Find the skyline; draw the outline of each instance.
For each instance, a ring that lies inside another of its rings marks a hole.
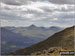
[[[1,26],[14,26],[19,27],[28,26],[32,24],[36,25],[37,26],[42,26],[46,27],[55,26],[65,27],[69,27],[74,25],[75,15],[74,17],[75,11],[74,13],[75,8],[73,7],[75,7],[74,2],[70,1],[70,2],[67,0],[65,1],[67,2],[62,2],[62,3],[58,0],[53,0],[55,1],[51,0],[47,1],[49,0],[39,0],[35,1],[31,0],[24,0],[26,1],[22,0],[13,0],[15,1],[9,0],[4,0],[2,1],[0,0],[1,6],[0,7],[0,11],[1,9],[0,14]],[[66,0],[62,0],[64,1]],[[58,2],[55,2],[56,1]]]

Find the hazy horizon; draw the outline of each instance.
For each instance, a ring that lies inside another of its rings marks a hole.
[[[64,26],[51,26],[45,27],[47,26],[38,26],[34,24],[30,24],[32,25],[24,26],[0,26],[1,27],[31,27],[29,26],[34,25],[36,27],[43,27],[47,28],[54,27],[66,28],[74,26],[75,25],[63,27]]]

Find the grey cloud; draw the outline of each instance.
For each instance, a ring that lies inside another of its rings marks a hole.
[[[62,12],[64,13],[59,13],[55,15],[52,15],[56,18],[63,19],[68,19],[66,20],[70,19],[74,19],[75,17],[75,13],[67,12]]]
[[[22,15],[25,15],[25,14],[33,14],[34,15],[34,18],[35,20],[40,19],[41,21],[45,20],[46,21],[46,20],[53,19],[53,18],[59,18],[59,19],[68,19],[68,18],[71,18],[72,19],[72,18],[75,18],[75,16],[74,15],[75,13],[71,13],[71,12],[63,12],[62,13],[58,11],[59,13],[52,12],[51,13],[49,12],[47,13],[46,11],[43,13],[34,10],[27,10],[27,11],[13,11],[13,10],[4,10],[4,11],[0,11],[0,19],[7,19],[7,20],[28,20],[28,21],[32,21],[33,18],[31,17],[30,19],[25,17],[22,17]],[[53,13],[55,13],[54,15]],[[19,16],[18,16],[19,13]],[[46,19],[46,20],[45,19]]]
[[[18,6],[31,3],[31,1],[38,1],[36,0],[0,0],[0,2],[2,2],[9,5],[14,5]]]
[[[18,16],[18,13],[14,11],[13,12],[7,10],[6,11],[4,10],[4,11],[0,11],[0,19],[5,19],[5,20],[28,20],[28,19],[21,16]],[[14,12],[14,13],[13,12]]]
[[[25,13],[34,14],[43,14],[43,13],[36,10],[27,9],[26,11],[22,11],[22,13],[27,14]]]
[[[21,27],[25,26],[23,27],[28,26],[32,24],[32,22],[30,22],[23,20],[24,21],[19,20],[1,20],[1,25],[4,26],[12,26]],[[16,22],[17,22],[17,23],[16,24]]]
[[[55,11],[63,12],[67,12],[74,11],[75,9],[75,4],[74,6],[72,5],[67,5],[67,10],[64,5],[62,8],[60,4],[60,7],[55,8],[51,8],[48,6],[44,7],[46,6],[42,7],[39,8],[43,10],[45,10],[43,11],[51,13]]]
[[[75,1],[73,0],[48,0],[51,2],[58,4],[75,4]]]
[[[52,12],[55,11],[51,8],[47,7],[41,7],[40,9],[44,10],[46,12]]]
[[[63,20],[62,22],[61,20],[55,21],[51,21],[48,19],[49,20],[45,19],[47,20],[40,22],[42,21],[35,21],[34,24],[40,26],[46,26],[44,27],[53,26],[61,26],[62,27],[73,26],[74,24],[73,20],[67,21]]]
[[[62,18],[67,19],[65,18],[70,19],[68,18],[74,19],[75,17],[75,15],[73,14],[68,14],[70,15],[66,14],[63,14],[65,15],[61,15],[60,18]]]
[[[41,25],[49,25],[49,24],[61,24],[62,25],[63,24],[63,25],[66,24],[69,25],[70,24],[70,25],[73,25],[73,18],[75,18],[75,16],[74,15],[75,13],[70,13],[70,11],[73,11],[73,8],[71,8],[69,7],[69,9],[66,10],[65,8],[61,8],[61,10],[60,10],[58,8],[57,9],[51,10],[51,8],[47,7],[40,8],[45,11],[43,13],[36,10],[27,9],[26,11],[24,10],[24,11],[20,10],[18,11],[16,10],[16,11],[12,10],[12,9],[8,10],[9,8],[6,7],[5,9],[8,9],[3,11],[0,11],[0,19],[4,19],[4,20],[11,20],[11,21],[14,20],[15,21],[15,20],[20,20],[21,22],[23,22],[23,21],[28,21],[23,24],[24,25],[25,23],[30,23],[30,22],[35,24],[41,24]],[[31,17],[31,18],[22,17],[22,15],[25,15],[25,14],[34,14],[34,18]],[[53,15],[52,13],[55,13],[55,11],[58,11],[59,13]],[[54,18],[58,18],[59,20],[56,21],[53,20]],[[70,21],[65,21],[66,18],[67,20],[70,19]],[[17,16],[18,14],[20,14],[20,16]],[[35,19],[35,20],[32,20],[32,19]],[[53,23],[50,23],[50,22],[53,22]],[[62,14],[61,12],[63,12]],[[38,21],[37,19],[39,19]],[[67,22],[69,22],[68,24]],[[67,13],[67,12],[69,12]],[[63,23],[63,22],[65,22]],[[14,8],[15,9],[15,8]],[[16,23],[16,22],[15,23]],[[22,24],[22,23],[21,23]],[[17,25],[17,24],[16,25]]]
[[[19,0],[4,0],[0,1],[1,2],[2,2],[9,5],[22,5],[22,3],[20,2],[15,2]]]
[[[37,1],[41,1],[41,2],[46,0],[1,0],[0,1],[1,2],[11,5],[18,5],[19,6],[20,5],[27,4],[31,3],[31,1],[33,2]],[[57,4],[75,4],[75,1],[73,0],[48,0],[49,2]]]

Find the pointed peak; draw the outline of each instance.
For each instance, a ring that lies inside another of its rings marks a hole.
[[[28,27],[37,27],[33,24]]]

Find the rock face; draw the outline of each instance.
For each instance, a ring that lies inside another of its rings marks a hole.
[[[74,32],[75,26],[68,28],[62,31],[56,33],[47,39],[41,42],[30,47],[28,47],[24,49],[19,50],[15,52],[9,54],[18,55],[26,55],[35,54],[36,53],[38,55],[42,54],[47,52],[47,54],[55,52],[56,50],[60,50],[62,48],[63,49],[70,50],[74,50]],[[54,47],[55,47],[55,48],[54,49]]]

